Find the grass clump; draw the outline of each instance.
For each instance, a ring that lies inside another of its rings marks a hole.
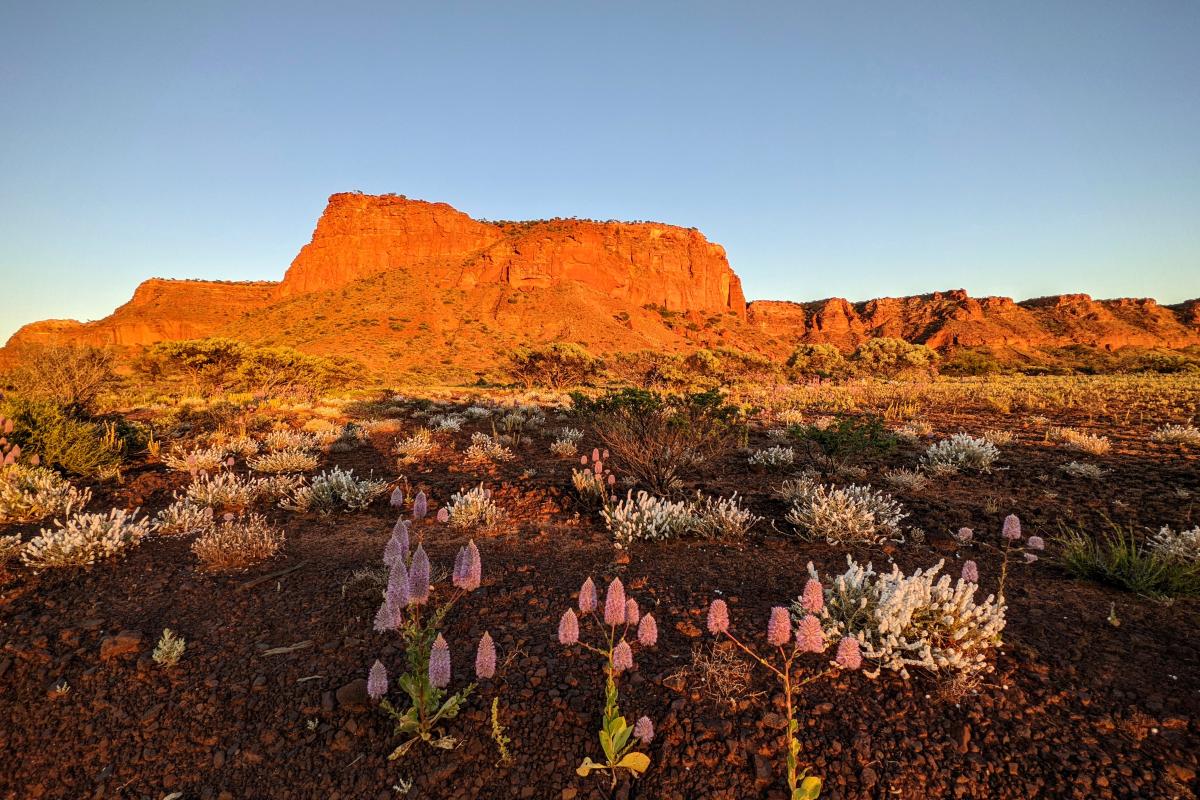
[[[209,572],[225,572],[241,570],[274,556],[285,542],[283,532],[270,526],[264,516],[257,514],[250,514],[244,517],[227,518],[209,528],[196,539],[191,548],[201,563],[202,568]]]
[[[1177,557],[1167,550],[1141,542],[1133,525],[1124,526],[1108,521],[1106,530],[1096,537],[1091,536],[1082,529],[1062,526],[1058,541],[1061,548],[1060,562],[1072,575],[1152,597],[1194,596],[1200,593],[1200,561]]]
[[[69,515],[72,509],[81,509],[91,500],[90,489],[79,490],[53,470],[42,467],[13,464],[0,468],[0,524],[27,522],[36,522],[55,515]]]

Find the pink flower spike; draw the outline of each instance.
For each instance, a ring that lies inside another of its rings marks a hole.
[[[422,545],[418,545],[412,559],[411,568],[409,572],[409,603],[415,605],[421,605],[428,601],[429,597],[431,566],[427,555],[424,550]]]
[[[609,458],[609,453],[608,449],[604,449],[602,452],[602,458],[606,460]]]
[[[381,604],[374,618],[374,631],[382,633],[393,629],[393,624],[396,616],[392,605],[385,600]]]
[[[428,503],[426,495],[423,491],[419,491],[414,499],[413,510],[413,519],[421,519],[426,516],[428,509]]]
[[[594,583],[590,575],[582,585],[579,594],[578,604],[580,612],[585,614],[593,612],[597,605],[597,591]]]
[[[707,627],[710,633],[714,634],[727,633],[729,629],[730,624],[727,605],[723,599],[714,599],[710,605],[707,617]]]
[[[811,577],[806,583],[803,592],[801,602],[802,607],[807,611],[811,613],[819,613],[822,609],[824,604],[823,589],[819,581]]]
[[[958,530],[956,537],[959,542],[963,544],[966,544],[972,541],[973,537],[973,530],[968,527],[963,527]]]
[[[852,637],[845,637],[839,642],[836,655],[835,662],[842,669],[856,670],[861,668],[862,662],[861,648],[858,640]]]
[[[443,507],[438,510],[437,517],[437,521],[440,523],[444,523],[448,522],[449,518],[449,512],[447,507]]]
[[[476,675],[480,679],[490,679],[494,676],[496,667],[496,652],[494,642],[489,633],[485,631],[479,642],[475,664]]]
[[[635,724],[633,734],[643,745],[647,745],[654,739],[654,727],[652,721],[646,716],[641,716]]]
[[[428,671],[428,677],[431,685],[440,689],[449,685],[451,676],[451,664],[449,647],[442,635],[438,633],[430,652]]]
[[[1015,541],[1021,539],[1021,524],[1018,516],[1014,514],[1010,514],[1005,519],[1003,524],[1002,533],[1004,538]]]
[[[1032,553],[1027,552],[1023,554],[1026,563],[1033,563],[1039,560],[1038,556]]]
[[[404,492],[400,487],[396,487],[390,495],[390,504],[392,507],[399,508],[403,505],[404,499]]]
[[[594,448],[592,452],[592,461],[595,462],[600,461],[601,458],[599,448]]]
[[[614,649],[612,655],[613,668],[616,673],[620,673],[633,668],[634,664],[632,651],[628,643],[623,639]]]
[[[802,618],[797,627],[796,635],[797,645],[802,652],[817,653],[823,652],[826,648],[825,636],[819,620],[811,613]]]
[[[962,564],[961,576],[962,580],[973,583],[978,583],[979,579],[978,567],[974,560],[967,560]]]
[[[369,671],[367,682],[367,692],[369,697],[374,701],[378,701],[387,693],[388,687],[388,678],[386,669],[382,663],[377,659]]]
[[[791,626],[790,619],[787,609],[783,607],[772,607],[767,628],[767,641],[773,646],[783,646],[791,639]]]
[[[462,588],[466,567],[467,556],[465,547],[461,547],[456,553],[455,560],[452,572],[452,584],[458,588]]]
[[[561,616],[558,628],[558,638],[561,644],[568,645],[573,645],[579,641],[579,627],[578,620],[573,609],[569,609]]]
[[[605,602],[604,619],[605,624],[612,627],[619,625],[625,622],[626,609],[624,588],[619,578],[614,578],[607,589]]]
[[[410,579],[403,561],[396,561],[390,570],[386,595],[387,601],[396,611],[405,607],[410,603]]]
[[[585,467],[588,463],[588,459],[586,455],[582,455],[584,456],[581,456],[580,461],[581,465],[585,465]]]
[[[647,614],[642,617],[637,630],[637,635],[639,643],[645,647],[653,647],[657,644],[658,632],[656,621],[652,614]]]
[[[627,598],[626,603],[625,623],[629,625],[638,625],[641,616],[639,607],[636,600],[632,598]]]
[[[615,475],[610,473],[608,476],[607,481],[608,485],[611,486],[615,485],[616,480]]]
[[[1039,550],[1044,550],[1045,546],[1044,539],[1040,536],[1034,535],[1027,538],[1027,545],[1030,549]]]
[[[464,578],[464,588],[468,591],[473,591],[480,587],[482,578],[482,568],[481,555],[473,540],[469,540],[466,550],[466,572]]]

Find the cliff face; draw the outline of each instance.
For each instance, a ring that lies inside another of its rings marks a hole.
[[[221,336],[296,347],[312,353],[349,355],[388,375],[434,363],[465,371],[493,369],[512,347],[557,340],[578,342],[601,354],[640,349],[675,351],[706,347],[731,347],[784,358],[798,342],[830,343],[847,350],[872,337],[895,337],[941,349],[966,346],[1037,350],[1074,344],[1113,349],[1125,346],[1178,348],[1200,344],[1200,299],[1165,308],[1148,299],[1094,300],[1086,295],[1066,295],[1018,302],[1002,297],[973,298],[960,290],[856,302],[837,298],[805,303],[758,301],[748,305],[723,249],[695,230],[656,223],[597,222],[565,219],[515,223],[479,222],[445,204],[410,200],[396,195],[333,194],[308,243],[300,250],[281,282],[236,283],[151,279],[139,286],[131,300],[105,319],[87,323],[56,319],[25,326],[13,336],[0,358],[11,357],[22,344],[69,342],[130,348],[163,340]]]

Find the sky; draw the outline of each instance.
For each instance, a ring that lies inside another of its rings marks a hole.
[[[864,299],[954,288],[1023,298],[1082,290],[1098,297],[1151,296],[1169,304],[1200,294],[1200,2],[1011,2],[501,2],[19,2],[0,0],[0,343],[23,323],[45,318],[98,319],[125,301],[144,278],[278,279],[310,235],[330,193],[357,190],[447,202],[477,218],[512,219],[568,216],[658,221],[695,227],[725,247],[749,299]]]

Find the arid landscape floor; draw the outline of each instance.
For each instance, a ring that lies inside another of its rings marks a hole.
[[[1197,454],[1147,443],[1144,432],[1107,430],[1114,442],[1103,479],[1072,478],[1058,468],[1079,456],[1045,440],[1045,428],[962,413],[926,416],[939,435],[1004,426],[1017,435],[993,473],[935,479],[922,491],[894,491],[926,539],[856,550],[796,539],[783,519],[787,507],[769,491],[783,476],[752,470],[742,452],[700,470],[684,488],[725,496],[737,490],[765,520],[743,541],[673,540],[615,549],[600,517],[576,499],[569,477],[579,460],[550,456],[543,435],[518,448],[519,459],[481,472],[461,465],[461,449],[481,422],[452,435],[457,446],[399,470],[438,507],[455,491],[484,481],[507,516],[494,530],[462,532],[427,518],[414,529],[437,569],[447,570],[460,546],[473,537],[483,555],[483,587],[463,600],[446,622],[456,673],[466,674],[481,632],[494,635],[502,667],[447,728],[461,743],[451,751],[419,747],[393,763],[386,759],[397,743],[390,721],[369,705],[362,680],[373,660],[400,661],[395,641],[371,628],[381,585],[364,570],[378,566],[395,517],[384,496],[366,511],[325,517],[268,511],[288,536],[281,556],[241,574],[212,577],[197,570],[188,537],[154,537],[122,558],[69,574],[12,570],[0,590],[0,796],[8,798],[398,798],[442,798],[785,798],[778,692],[761,669],[724,695],[693,666],[717,644],[705,630],[704,611],[714,596],[727,598],[734,627],[758,636],[771,606],[786,605],[802,591],[810,560],[824,573],[841,573],[847,554],[887,570],[893,558],[905,571],[945,561],[955,576],[966,558],[978,561],[983,592],[994,591],[1000,556],[986,546],[957,546],[945,533],[969,525],[980,539],[996,541],[1004,515],[1018,512],[1027,532],[1054,537],[1060,520],[1099,527],[1104,516],[1148,526],[1195,524],[1200,482]],[[953,687],[928,676],[841,674],[803,691],[800,709],[801,763],[825,778],[824,798],[1195,798],[1200,745],[1200,608],[1195,600],[1158,601],[1072,578],[1055,562],[1052,545],[1041,562],[1010,567],[1006,639],[993,671],[976,685]],[[657,720],[648,773],[609,792],[606,778],[579,778],[574,767],[594,750],[603,686],[596,663],[557,643],[556,623],[588,575],[601,582],[618,575],[659,622],[660,639],[622,686],[622,706]],[[95,489],[106,504],[160,510],[188,477],[151,463],[129,470],[121,486]],[[369,443],[322,460],[391,478],[398,474],[390,434],[374,433]],[[163,627],[186,637],[186,653],[176,667],[163,669],[150,656]],[[502,765],[490,734],[493,696],[511,740],[512,762]],[[924,445],[911,442],[867,469],[915,464]],[[750,447],[774,444],[756,428]]]

